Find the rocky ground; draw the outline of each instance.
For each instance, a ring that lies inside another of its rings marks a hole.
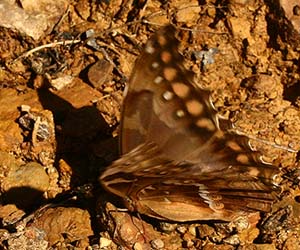
[[[7,0],[0,4],[0,44],[0,192],[1,196],[0,217],[0,249],[216,249],[224,250],[239,249],[297,249],[300,244],[299,227],[300,206],[299,201],[300,97],[299,53],[300,29],[300,2],[286,0],[270,1],[256,0],[202,1],[164,0],[126,1],[111,0],[89,1],[19,1],[15,3]],[[242,133],[251,138],[251,142],[267,161],[280,168],[282,191],[271,212],[229,223],[219,222],[175,223],[163,222],[118,209],[124,206],[102,190],[97,179],[102,170],[118,157],[117,137],[124,88],[128,82],[135,61],[149,37],[162,26],[171,23],[177,28],[181,52],[185,58],[186,67],[196,73],[195,81],[212,92],[212,99],[219,113],[232,121],[236,133]]]

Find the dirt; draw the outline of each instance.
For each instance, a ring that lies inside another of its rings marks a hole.
[[[300,244],[299,152],[300,146],[300,78],[299,71],[300,1],[235,0],[227,1],[185,1],[181,0],[163,1],[91,1],[79,0],[69,2],[68,10],[54,28],[38,40],[8,28],[0,28],[0,191],[1,195],[0,218],[0,249],[223,249],[297,249]],[[254,218],[250,217],[248,221],[180,223],[163,222],[127,211],[119,210],[125,206],[103,190],[97,180],[102,170],[118,157],[118,126],[120,122],[123,93],[136,60],[148,38],[162,26],[170,23],[177,28],[180,41],[180,53],[184,54],[186,67],[196,73],[195,82],[202,87],[210,90],[213,102],[219,113],[231,121],[237,134],[244,134],[249,137],[254,148],[262,154],[264,159],[280,169],[282,190],[270,213],[263,213]],[[53,43],[48,48],[39,46]]]

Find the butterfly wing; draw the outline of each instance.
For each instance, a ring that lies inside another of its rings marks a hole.
[[[226,134],[219,130],[219,119],[210,99],[209,92],[196,85],[193,81],[193,73],[185,69],[183,65],[183,58],[178,52],[178,41],[175,37],[175,29],[171,26],[167,26],[156,33],[146,45],[145,49],[137,63],[132,75],[124,102],[121,136],[121,145],[123,156],[106,169],[100,179],[104,187],[111,192],[123,198],[128,208],[156,218],[178,221],[203,220],[215,219],[228,220],[241,213],[252,211],[268,211],[274,198],[273,192],[277,189],[274,180],[278,173],[276,168],[261,161],[257,154],[248,147],[248,139],[243,136]]]
[[[230,146],[223,144],[223,148],[207,157],[205,161],[194,164],[183,162],[176,163],[163,155],[157,145],[153,144],[142,144],[115,162],[102,174],[102,179],[106,188],[117,195],[126,199],[128,208],[155,218],[176,221],[209,220],[221,220],[230,221],[246,212],[269,211],[279,189],[275,184],[275,178],[278,172],[275,167],[257,161],[255,152],[247,155],[243,148],[233,150]],[[220,145],[222,140],[218,139],[214,144]],[[245,156],[238,160],[241,154]]]
[[[167,26],[155,34],[148,42],[141,56],[138,60],[132,75],[124,102],[121,129],[121,147],[123,155],[142,143],[149,142],[156,142],[169,158],[181,160],[186,158],[189,153],[199,149],[199,147],[204,147],[205,143],[211,138],[216,131],[218,126],[218,118],[209,97],[209,92],[198,87],[192,81],[194,74],[183,67],[183,58],[178,52],[178,41],[175,37],[175,29],[171,26]],[[196,161],[200,160],[196,157]]]

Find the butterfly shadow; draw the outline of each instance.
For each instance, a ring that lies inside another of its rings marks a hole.
[[[70,187],[82,185],[88,182],[94,182],[99,174],[102,165],[106,165],[116,158],[118,149],[117,140],[111,137],[111,131],[115,128],[111,128],[102,117],[98,109],[94,106],[86,106],[79,108],[75,108],[68,102],[46,88],[38,89],[39,99],[44,108],[51,111],[54,115],[54,119],[56,136],[56,156],[54,165],[59,167],[59,161],[64,160],[72,169],[73,174]],[[95,150],[102,153],[95,155]],[[104,157],[109,154],[109,157]]]

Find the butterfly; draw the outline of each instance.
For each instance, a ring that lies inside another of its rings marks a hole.
[[[106,190],[122,198],[126,207],[130,210],[152,217],[163,220],[182,222],[198,220],[216,220],[231,221],[243,214],[261,211],[268,212],[279,190],[278,181],[278,168],[267,163],[262,160],[260,154],[252,149],[247,137],[224,131],[220,128],[231,126],[230,122],[222,119],[218,114],[211,100],[210,92],[198,86],[194,81],[194,74],[183,66],[184,59],[178,50],[179,42],[175,36],[176,32],[175,27],[168,25],[158,31],[149,39],[134,68],[130,79],[123,105],[121,125],[120,145],[122,156],[106,169],[99,178],[100,182]]]

